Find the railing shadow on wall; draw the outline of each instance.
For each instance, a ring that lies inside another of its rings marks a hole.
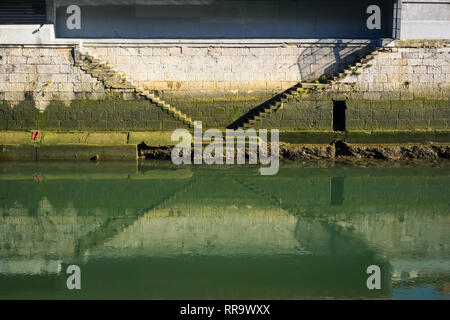
[[[300,75],[301,81],[312,81],[317,80],[323,75],[329,77],[334,75],[345,69],[348,65],[353,63],[367,54],[377,46],[371,41],[363,42],[359,39],[337,40],[332,41],[324,39],[321,39],[310,44],[299,56],[297,60],[297,64]]]

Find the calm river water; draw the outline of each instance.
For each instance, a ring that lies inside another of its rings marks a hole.
[[[443,163],[428,164],[370,163],[354,165],[340,163],[283,163],[277,176],[260,176],[256,167],[220,167],[196,166],[176,167],[166,162],[145,161],[137,163],[0,163],[0,299],[72,299],[76,298],[99,299],[121,298],[128,299],[370,299],[449,299],[450,281],[450,165]],[[78,265],[81,271],[81,290],[69,290],[66,285],[69,265]],[[369,290],[367,286],[367,268],[373,265],[380,266],[381,289]]]

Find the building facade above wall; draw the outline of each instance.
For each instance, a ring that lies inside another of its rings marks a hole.
[[[184,42],[221,43],[230,41],[234,43],[251,43],[284,42],[288,39],[302,42],[308,39],[327,41],[331,39],[350,39],[354,41],[386,39],[450,39],[450,0],[396,0],[354,1],[346,0],[336,1],[288,0],[284,1],[248,0],[244,1],[188,0],[165,1],[87,0],[77,1],[75,6],[79,9],[74,11],[72,1],[64,0],[50,0],[44,1],[19,0],[19,1],[2,1],[0,8],[3,13],[0,18],[0,44],[36,44],[77,43],[81,40],[85,41],[116,42],[142,42],[165,43]],[[375,5],[380,9],[380,22],[378,27],[374,29],[367,28],[372,12],[369,8]]]
[[[450,0],[403,0],[402,3],[401,26],[401,39],[450,39]]]
[[[308,38],[328,38],[367,39],[390,38],[392,30],[393,0],[366,0],[354,1],[350,0],[332,1],[295,0],[285,1],[250,0],[200,1],[194,0],[174,1],[142,1],[133,3],[113,1],[78,1],[81,14],[80,28],[72,28],[67,23],[71,3],[64,0],[55,0],[55,29],[57,37],[68,38],[110,38],[161,39],[225,39]],[[380,9],[380,25],[376,28],[367,28],[368,11],[374,4]]]

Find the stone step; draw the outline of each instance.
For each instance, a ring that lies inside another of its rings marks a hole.
[[[302,83],[302,88],[305,89],[313,89],[324,88],[328,87],[328,84],[322,83]]]
[[[281,97],[279,98],[281,102],[286,102],[290,99],[284,95],[281,95],[283,96],[279,96]]]
[[[155,98],[151,99],[153,102],[159,105],[162,105],[162,101],[158,98],[160,97],[153,97]]]
[[[287,101],[288,100],[292,99],[295,97],[291,94],[286,93],[282,94],[281,98]]]
[[[328,81],[327,86],[333,85],[337,83],[342,80],[350,74],[359,74],[360,67],[361,68],[362,68],[375,58],[375,56],[379,54],[384,51],[384,48],[378,48],[365,56],[360,58],[359,61],[357,61],[353,63],[347,67],[341,72],[337,74],[334,75],[331,80]]]
[[[102,60],[95,58],[93,60],[92,58],[92,63],[95,64],[102,65],[106,64],[106,62]]]
[[[289,89],[285,92],[293,96],[294,97],[298,96],[299,94],[299,93],[296,88],[291,88]]]
[[[270,109],[275,110],[279,108],[281,106],[282,102],[280,101],[276,101],[274,102],[270,105]]]
[[[156,98],[156,96],[154,94],[147,91],[143,91],[142,95],[146,97],[148,99],[152,100]]]
[[[179,115],[179,118],[184,121],[185,119],[186,121],[187,117],[186,115],[181,113],[182,112],[177,112],[177,115]]]

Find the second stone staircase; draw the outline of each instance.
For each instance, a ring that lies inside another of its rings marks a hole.
[[[355,74],[359,74],[361,69],[370,66],[371,61],[381,52],[385,49],[383,48],[377,48],[366,55],[358,59],[343,70],[331,77],[325,77],[325,80],[318,80],[312,83],[300,82],[282,93],[265,102],[248,113],[239,121],[236,127],[246,129],[253,127],[260,121],[281,109],[284,103],[290,100],[307,96],[314,92],[324,91],[330,88],[335,84],[345,79],[348,75]]]
[[[345,79],[348,75],[355,74],[359,74],[361,69],[365,68],[369,66],[371,62],[375,57],[377,55],[384,50],[383,48],[379,48],[375,50],[357,60],[353,63],[347,66],[343,71],[338,73],[331,78],[333,79],[329,79],[327,83],[332,84],[334,84]]]

